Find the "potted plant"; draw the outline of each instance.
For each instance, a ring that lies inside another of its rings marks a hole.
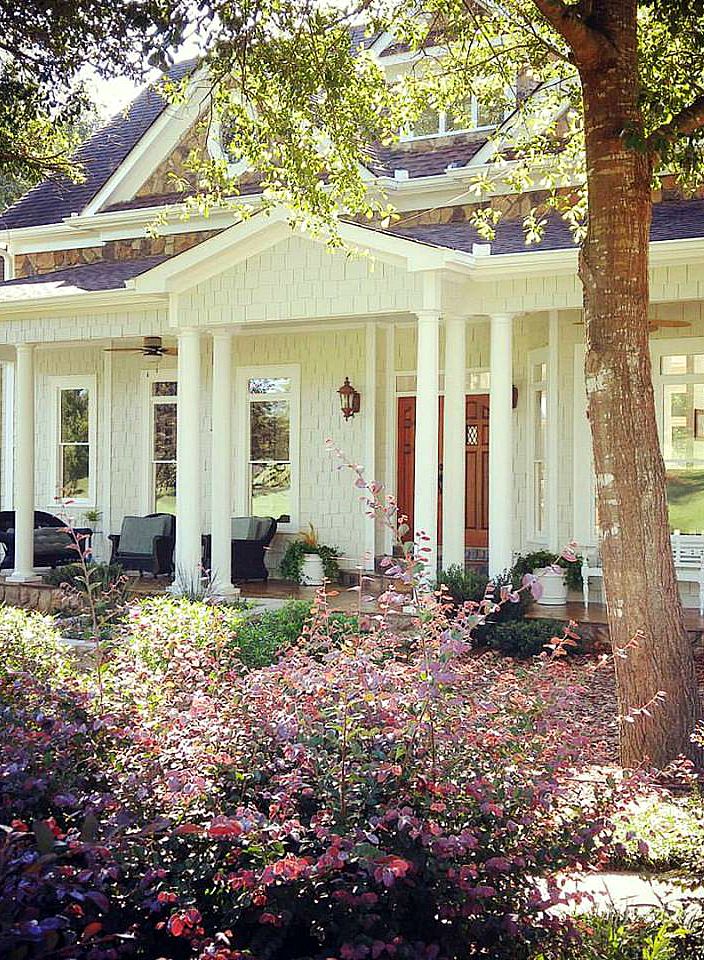
[[[288,545],[280,565],[281,575],[286,579],[310,586],[319,586],[326,580],[335,581],[339,579],[340,571],[338,563],[339,551],[335,548],[319,543],[317,532],[311,523],[308,531],[302,531],[299,538]]]
[[[103,548],[102,531],[99,525],[102,517],[102,511],[92,508],[84,511],[84,522],[90,526],[93,531],[91,552],[94,556],[97,554],[102,554]]]
[[[540,550],[518,557],[512,570],[514,583],[520,584],[525,574],[531,573],[539,578],[543,594],[535,601],[541,605],[561,605],[567,603],[568,590],[582,590],[581,556],[574,555],[574,559],[545,550]]]

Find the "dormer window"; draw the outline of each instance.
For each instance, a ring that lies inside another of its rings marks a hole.
[[[438,109],[429,107],[418,117],[411,129],[404,131],[401,135],[402,140],[413,140],[452,135],[477,130],[486,130],[496,127],[506,117],[506,112],[495,105],[483,104],[473,96],[455,109]]]

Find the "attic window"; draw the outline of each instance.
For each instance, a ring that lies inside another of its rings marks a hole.
[[[400,137],[405,140],[412,140],[451,135],[474,130],[485,130],[498,126],[507,114],[498,107],[480,103],[473,95],[453,110],[441,110],[429,107],[418,117],[412,128],[403,132]]]
[[[208,136],[208,151],[213,159],[226,161],[228,170],[228,177],[235,178],[241,176],[249,167],[248,161],[235,155],[232,150],[232,135],[227,121],[215,116],[211,124]]]

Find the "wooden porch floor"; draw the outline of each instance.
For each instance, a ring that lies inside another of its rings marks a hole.
[[[602,604],[590,603],[588,608],[578,601],[573,601],[563,605],[547,606],[533,604],[526,614],[527,619],[545,619],[563,621],[572,620],[580,625],[605,628],[607,624],[606,606]],[[688,632],[696,635],[704,634],[704,618],[700,616],[697,609],[686,608],[684,612],[685,616],[685,625]]]
[[[245,600],[258,600],[270,602],[272,606],[278,606],[289,600],[304,600],[312,603],[317,588],[301,586],[287,581],[270,580],[266,582],[244,583],[240,585],[241,598]],[[155,579],[150,577],[135,578],[130,581],[130,592],[135,596],[147,596],[163,594],[168,590],[171,580],[164,578]],[[330,607],[335,610],[348,611],[356,610],[358,606],[358,592],[345,586],[335,586],[331,592],[338,594],[330,597]],[[377,592],[372,584],[372,590],[365,589],[365,594],[373,594]]]

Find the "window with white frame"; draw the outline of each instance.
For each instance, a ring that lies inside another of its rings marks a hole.
[[[149,380],[150,403],[150,508],[152,512],[176,514],[176,460],[177,438],[177,408],[178,388],[176,375],[161,376]]]
[[[470,96],[454,109],[440,109],[430,106],[416,119],[411,128],[403,132],[402,139],[409,140],[451,135],[478,129],[488,129],[499,125],[506,116],[506,111],[501,107],[482,102],[475,96]]]
[[[663,458],[665,462],[668,506],[671,530],[687,533],[704,533],[704,340],[689,339],[654,342],[652,346],[654,375]]]
[[[547,473],[546,464],[548,413],[548,357],[546,349],[529,353],[529,388],[528,393],[529,415],[529,482],[530,486],[529,507],[529,531],[532,540],[541,541],[546,540],[547,530],[546,493],[547,489]]]
[[[262,368],[242,373],[245,398],[244,412],[245,416],[244,433],[247,450],[245,485],[245,510],[249,515],[274,517],[281,524],[293,524],[298,512],[297,463],[298,436],[299,383],[298,368],[291,366],[271,368]]]
[[[70,499],[78,503],[86,504],[95,503],[95,471],[96,389],[94,377],[80,378],[53,378],[55,422],[55,486],[56,496]]]

